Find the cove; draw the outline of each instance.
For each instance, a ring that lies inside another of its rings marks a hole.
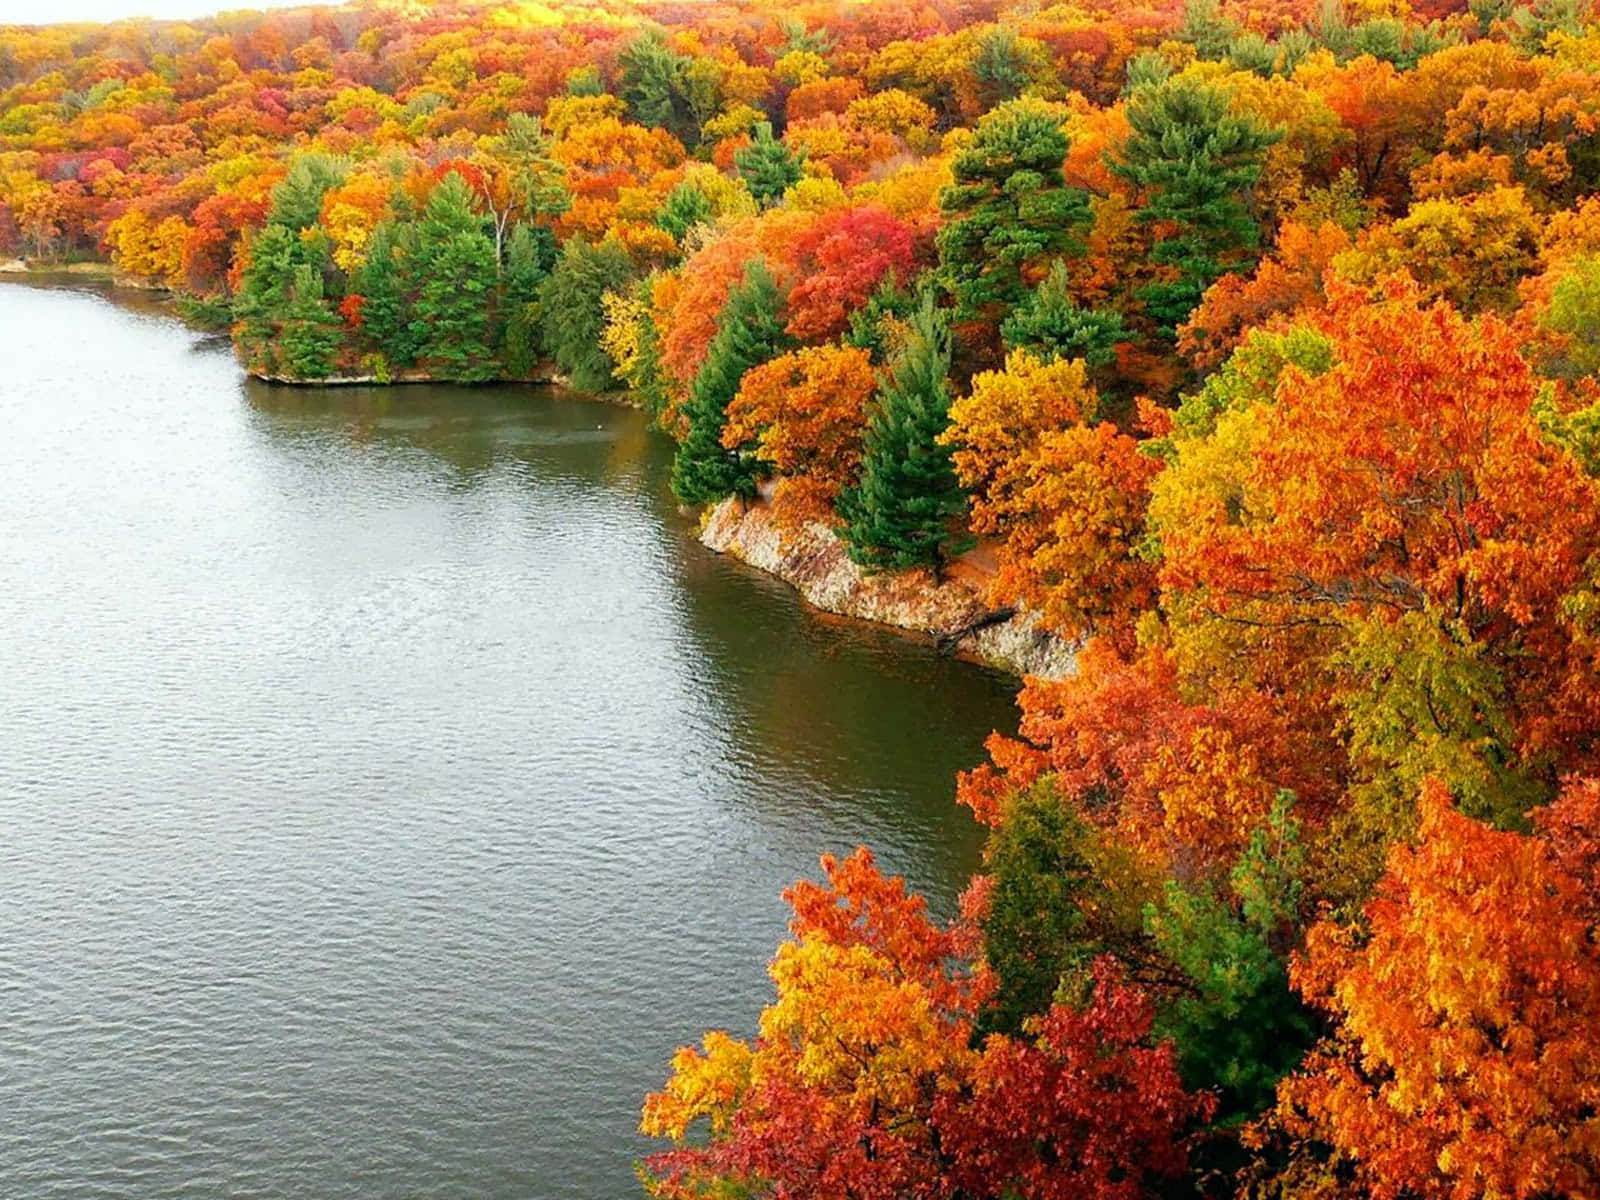
[[[952,801],[954,772],[977,762],[989,730],[1014,727],[1013,682],[886,631],[818,618],[781,584],[701,548],[666,493],[670,445],[635,412],[524,387],[301,390],[246,383],[225,341],[197,336],[146,300],[0,283],[0,1138],[0,1196],[633,1198],[639,1101],[664,1079],[671,1050],[713,1026],[748,1034],[769,991],[763,968],[784,929],[783,886],[816,871],[816,855],[866,843],[946,914],[976,862],[980,833]]]

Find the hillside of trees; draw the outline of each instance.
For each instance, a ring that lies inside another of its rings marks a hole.
[[[767,491],[783,519],[833,526],[867,570],[935,570],[978,539],[993,550],[992,604],[1025,607],[1082,648],[1074,677],[1024,682],[1019,736],[996,736],[958,794],[990,831],[982,869],[947,925],[861,851],[791,889],[792,933],[771,962],[774,995],[752,1037],[715,1032],[678,1055],[642,1121],[665,1147],[641,1171],[658,1197],[927,1200],[1595,1200],[1600,1177],[1600,17],[1590,0],[1040,0],[372,3],[172,23],[0,28],[0,252],[45,261],[100,257],[231,330],[245,366],[266,375],[522,379],[550,360],[576,390],[628,390],[678,444],[671,486],[691,506]]]

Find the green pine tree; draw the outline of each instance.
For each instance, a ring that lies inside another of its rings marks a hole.
[[[321,275],[309,265],[301,264],[295,270],[286,306],[283,311],[280,338],[282,368],[293,378],[312,380],[325,378],[333,373],[344,338],[342,323],[324,301]]]
[[[500,370],[489,345],[490,307],[497,285],[496,250],[480,216],[474,211],[471,189],[459,175],[451,172],[433,190],[417,228],[415,274],[419,282],[410,327],[419,355],[439,377],[462,381],[480,381],[494,377]]]
[[[1026,270],[1033,264],[1082,250],[1080,234],[1091,218],[1086,192],[1066,185],[1062,167],[1070,143],[1055,114],[1027,100],[1001,106],[982,119],[972,142],[956,156],[953,165],[954,182],[939,199],[946,220],[938,235],[939,267],[955,300],[958,320],[989,322],[992,326],[1027,296]]]
[[[701,122],[707,114],[701,112],[693,84],[692,70],[695,60],[671,49],[659,31],[651,30],[634,39],[617,58],[620,71],[619,92],[635,123],[663,129],[691,148],[697,143]]]
[[[1053,1002],[1063,978],[1121,939],[1106,939],[1090,922],[1089,913],[1103,915],[1116,909],[1096,871],[1096,835],[1074,805],[1062,798],[1048,781],[1009,800],[1004,821],[993,830],[984,851],[984,872],[990,880],[990,901],[981,922],[985,958],[996,975],[996,993],[983,1014],[982,1031],[1018,1034],[1028,1018],[1044,1013]]]
[[[1294,1068],[1313,1039],[1313,1021],[1289,985],[1286,950],[1302,915],[1297,911],[1305,859],[1297,822],[1290,815],[1291,795],[1284,793],[1235,866],[1226,896],[1210,885],[1167,882],[1162,899],[1146,907],[1145,924],[1156,952],[1167,960],[1190,985],[1172,991],[1158,1012],[1157,1035],[1172,1037],[1178,1047],[1180,1067],[1187,1087],[1216,1091],[1221,1101],[1220,1118],[1230,1122],[1254,1116],[1272,1102],[1278,1080]]]
[[[601,297],[608,291],[621,289],[633,279],[635,271],[631,256],[620,242],[609,238],[594,246],[577,237],[567,240],[551,274],[540,287],[540,305],[544,346],[568,378],[569,385],[579,391],[602,391],[617,387],[612,360],[600,343],[605,320]]]
[[[403,368],[411,365],[416,358],[418,343],[412,332],[410,285],[408,264],[414,229],[410,224],[386,221],[377,226],[368,245],[366,257],[353,282],[356,290],[363,298],[361,321],[364,336],[382,357],[387,368]]]
[[[278,370],[279,333],[300,261],[300,247],[295,232],[282,223],[268,223],[250,240],[247,264],[243,272],[235,304],[236,324],[235,335],[239,351],[247,367],[275,374]]]
[[[690,183],[680,183],[669,193],[655,216],[655,225],[671,234],[680,244],[689,230],[711,218],[714,214],[714,205],[704,191]]]
[[[852,559],[872,569],[935,568],[968,539],[961,527],[967,501],[953,470],[950,449],[938,440],[949,424],[949,338],[947,326],[928,298],[912,320],[910,337],[878,395],[865,437],[861,474],[858,484],[840,495],[840,512],[846,523],[842,532]]]
[[[1210,84],[1184,76],[1133,91],[1126,109],[1132,132],[1112,170],[1136,186],[1146,200],[1136,216],[1141,222],[1175,226],[1178,232],[1155,243],[1151,260],[1175,269],[1173,279],[1150,285],[1139,292],[1148,313],[1165,335],[1172,337],[1210,284],[1226,272],[1248,269],[1253,262],[1261,233],[1249,205],[1250,190],[1260,175],[1265,151],[1282,136],[1249,116],[1231,113],[1228,93]]]
[[[784,143],[774,137],[771,123],[761,122],[755,127],[752,144],[735,152],[734,162],[739,174],[758,203],[765,207],[779,203],[785,192],[802,178],[804,155],[795,155]]]
[[[524,378],[533,372],[541,353],[540,290],[554,263],[555,238],[546,226],[516,225],[507,241],[506,264],[501,278],[500,325],[498,340],[501,348],[501,357],[510,376]]]
[[[719,315],[717,331],[690,389],[683,411],[690,427],[675,456],[672,473],[672,490],[682,503],[693,505],[711,503],[731,495],[754,496],[760,472],[759,464],[749,453],[725,448],[722,441],[729,406],[746,371],[773,358],[790,344],[779,318],[781,296],[769,271],[759,262],[750,266],[741,285],[734,289]]]
[[[1082,359],[1092,368],[1106,368],[1115,361],[1115,345],[1126,338],[1120,314],[1113,310],[1096,310],[1081,308],[1072,299],[1069,279],[1064,263],[1057,262],[1041,285],[1015,309],[1002,325],[1002,334],[1007,349],[1026,349],[1042,358]]]

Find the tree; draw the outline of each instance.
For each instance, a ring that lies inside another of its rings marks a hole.
[[[603,295],[608,291],[622,288],[635,274],[628,251],[612,238],[593,246],[579,236],[566,241],[552,271],[540,288],[540,306],[545,347],[568,377],[569,386],[581,391],[602,391],[615,386],[612,362],[601,341],[604,325]]]
[[[300,242],[289,226],[274,222],[267,225],[250,241],[235,308],[238,322],[235,335],[246,365],[274,366],[276,361],[276,337],[294,286],[297,268],[303,265]]]
[[[410,290],[412,269],[410,257],[414,250],[414,227],[386,220],[374,230],[362,265],[353,281],[356,293],[362,296],[361,322],[364,335],[384,358],[388,368],[408,367],[418,354],[418,342],[412,331]]]
[[[738,393],[744,374],[782,352],[788,343],[779,320],[781,298],[770,272],[757,261],[747,269],[744,281],[730,296],[718,319],[717,333],[692,384],[683,410],[689,428],[673,460],[672,491],[683,504],[708,504],[732,495],[753,497],[760,469],[744,445],[729,448],[724,442],[729,404]]]
[[[1056,1005],[1029,1027],[1032,1039],[992,1038],[984,1048],[972,1104],[963,1106],[946,1096],[939,1128],[942,1147],[954,1160],[951,1195],[1028,1200],[1070,1200],[1081,1196],[1103,1200],[1141,1200],[1155,1193],[1162,1181],[1182,1176],[1188,1165],[1186,1133],[1213,1110],[1212,1099],[1184,1091],[1173,1046],[1152,1038],[1153,1007],[1147,995],[1129,983],[1113,958],[1103,957],[1094,962],[1085,997]]]
[[[518,224],[513,228],[506,245],[505,264],[501,280],[501,354],[508,372],[515,377],[525,377],[532,372],[541,349],[540,291],[555,262],[556,248],[555,239],[547,227]]]
[[[1187,1166],[1187,1129],[1208,1113],[1209,1101],[1183,1092],[1171,1046],[1152,1044],[1150,1001],[1107,960],[1098,961],[1080,994],[1052,1007],[1023,1038],[991,1037],[980,1052],[973,1045],[974,1020],[986,994],[986,975],[970,965],[970,929],[934,925],[900,879],[885,879],[864,849],[847,859],[823,858],[828,885],[800,884],[787,894],[796,916],[770,970],[777,991],[752,1045],[716,1032],[676,1054],[667,1086],[647,1099],[640,1128],[677,1144],[644,1163],[647,1187],[665,1200],[722,1195],[765,1195],[813,1200],[898,1200],[910,1196],[961,1196],[976,1200],[1060,1200],[1078,1196],[1139,1200]]]
[[[715,207],[713,201],[703,190],[688,183],[681,183],[669,193],[655,217],[655,222],[681,244],[690,229],[708,220],[714,215]]]
[[[497,275],[495,247],[473,209],[471,188],[454,172],[439,182],[431,193],[417,230],[413,266],[418,285],[410,327],[418,358],[441,378],[468,381],[489,379],[497,373],[497,364],[489,345],[490,310]]]
[[[292,378],[312,380],[325,378],[333,373],[337,354],[343,342],[343,335],[338,317],[329,310],[324,300],[320,274],[307,264],[300,264],[295,269],[288,302],[282,312],[281,339],[281,365]]]
[[[937,237],[941,270],[956,301],[958,319],[998,325],[1005,312],[1022,303],[1042,264],[1053,258],[1081,250],[1080,234],[1090,221],[1087,194],[1066,184],[1062,169],[1069,145],[1057,112],[1033,100],[1004,104],[980,121],[973,141],[957,154],[952,167],[954,182],[939,199],[946,220]]]
[[[1485,309],[1505,309],[1514,306],[1518,282],[1534,268],[1539,220],[1520,187],[1499,187],[1468,197],[1419,200],[1401,220],[1370,230],[1355,250],[1340,256],[1338,264],[1345,277],[1369,281],[1402,268],[1429,291],[1469,314]]]
[[[866,433],[860,482],[840,496],[840,511],[846,521],[843,533],[852,559],[873,569],[937,568],[965,536],[958,524],[966,512],[966,500],[953,469],[951,451],[940,439],[949,423],[948,330],[929,298],[913,318],[906,343],[877,396]]]
[[[1298,1139],[1315,1139],[1332,1148],[1333,1166],[1378,1200],[1407,1196],[1436,1200],[1489,1196],[1575,1200],[1600,1188],[1600,1040],[1600,962],[1587,912],[1594,884],[1564,868],[1557,848],[1540,837],[1494,830],[1453,810],[1445,782],[1435,777],[1421,789],[1419,844],[1394,848],[1376,898],[1366,907],[1366,933],[1324,923],[1310,931],[1306,956],[1293,972],[1294,983],[1336,1024],[1334,1035],[1282,1089],[1278,1120]]]
[[[478,196],[490,217],[497,268],[506,262],[507,236],[519,223],[529,225],[561,215],[571,206],[571,198],[565,187],[564,169],[554,158],[552,140],[545,132],[539,119],[522,112],[509,115],[505,132],[488,143],[486,155],[480,157],[476,176]]]
[[[1252,328],[1263,324],[1271,317],[1321,305],[1323,297],[1323,277],[1338,255],[1351,247],[1348,233],[1333,220],[1324,220],[1314,229],[1295,220],[1285,220],[1279,228],[1273,255],[1262,261],[1253,275],[1226,274],[1213,283],[1178,332],[1178,349],[1198,367],[1209,369],[1219,366]]]
[[[1287,950],[1300,930],[1300,893],[1306,858],[1298,823],[1290,814],[1290,794],[1283,793],[1231,872],[1226,890],[1208,882],[1185,884],[1169,879],[1159,901],[1146,906],[1145,921],[1155,952],[1175,966],[1183,981],[1158,1000],[1157,1032],[1174,1040],[1185,1086],[1219,1096],[1219,1116],[1232,1120],[1258,1114],[1273,1101],[1277,1082],[1295,1068],[1313,1039],[1313,1020],[1290,988]]]
[[[1278,793],[1287,788],[1298,795],[1308,824],[1322,825],[1335,799],[1330,787],[1338,782],[1333,751],[1297,728],[1279,697],[1210,680],[1210,692],[1188,685],[1171,650],[1145,646],[1130,662],[1109,640],[1087,640],[1077,655],[1077,674],[1060,680],[1029,679],[1018,698],[1022,716],[1017,739],[994,734],[987,743],[992,762],[962,776],[957,796],[985,824],[1001,823],[1011,798],[1048,777],[1061,796],[1079,803],[1085,816],[1134,851],[1151,870],[1174,869],[1189,879],[1224,877],[1268,817]]]
[[[296,156],[291,162],[287,174],[274,190],[268,221],[297,231],[318,226],[326,194],[344,180],[349,171],[346,163],[323,153],[305,153]]]
[[[1049,1010],[1064,979],[1108,948],[1102,927],[1114,906],[1099,873],[1099,849],[1095,829],[1047,781],[1015,794],[985,846],[981,923],[984,960],[995,976],[995,990],[979,1026],[986,1032],[1019,1034],[1027,1021]]]
[[[998,538],[998,564],[988,591],[994,603],[1024,603],[1038,610],[1046,624],[1072,636],[1097,633],[1126,638],[1155,595],[1155,571],[1140,553],[1150,484],[1161,468],[1158,460],[1140,453],[1137,443],[1100,417],[1100,406],[1081,361],[1041,361],[1022,349],[1009,355],[1003,371],[986,372],[974,377],[970,394],[951,405],[950,427],[943,440],[954,448],[953,461],[959,482],[972,493],[972,530]]]
[[[721,443],[729,451],[753,444],[753,454],[782,475],[784,507],[800,517],[830,520],[838,493],[854,480],[858,471],[867,404],[877,384],[868,352],[851,346],[828,345],[791,351],[747,371],[733,400],[729,404]]]
[[[880,875],[870,853],[863,848],[845,860],[823,857],[826,885],[801,883],[785,894],[794,910],[791,933],[770,966],[777,996],[761,1016],[760,1034],[752,1046],[714,1033],[705,1039],[705,1054],[687,1047],[676,1056],[667,1086],[647,1099],[640,1128],[648,1134],[672,1139],[679,1147],[646,1161],[651,1192],[668,1200],[724,1192],[803,1196],[818,1200],[882,1200],[930,1192],[945,1171],[932,1113],[941,1094],[969,1079],[978,1056],[968,1043],[983,984],[963,962],[967,940],[959,928],[941,928],[927,918],[922,900],[906,893],[903,881]],[[689,1144],[690,1126],[704,1121],[710,1137],[700,1145]]]
[[[1150,258],[1170,270],[1170,278],[1142,289],[1141,296],[1151,317],[1168,336],[1186,319],[1209,285],[1227,271],[1249,267],[1261,233],[1248,205],[1248,191],[1260,175],[1264,153],[1282,134],[1262,127],[1253,116],[1232,114],[1226,92],[1189,76],[1178,76],[1160,84],[1139,89],[1128,99],[1127,116],[1131,131],[1111,169],[1136,188],[1144,200],[1136,219],[1155,227],[1157,238]]]
[[[1540,348],[1541,365],[1547,375],[1571,379],[1600,375],[1600,254],[1577,257],[1562,266],[1552,286],[1548,304],[1536,314],[1536,322],[1550,344]]]
[[[752,143],[734,153],[734,164],[753,197],[764,207],[779,202],[786,191],[802,178],[804,154],[796,156],[780,141],[774,138],[771,123],[763,122],[756,126]]]
[[[820,340],[837,336],[847,328],[852,313],[866,304],[885,279],[910,277],[915,259],[911,227],[877,205],[838,209],[823,214],[789,246],[788,260],[794,264],[797,282],[789,294],[787,328],[790,334],[799,340]]]
[[[1008,315],[1000,328],[1007,350],[1026,350],[1043,359],[1081,359],[1089,368],[1098,370],[1112,366],[1116,359],[1115,345],[1127,339],[1120,314],[1113,310],[1086,309],[1075,303],[1065,264],[1058,261],[1051,268],[1045,280]]]
[[[706,88],[693,69],[695,60],[670,49],[659,32],[650,30],[631,41],[617,58],[621,71],[619,92],[634,120],[641,125],[663,129],[691,148],[698,142],[701,123],[716,113],[720,99],[714,90]]]
[[[1536,387],[1514,330],[1490,315],[1471,322],[1401,278],[1376,299],[1352,287],[1331,286],[1329,308],[1314,318],[1331,351],[1332,368],[1317,374],[1287,366],[1264,400],[1222,413],[1204,436],[1180,441],[1176,456],[1154,486],[1149,516],[1161,542],[1163,585],[1189,609],[1253,627],[1327,636],[1355,620],[1393,621],[1408,613],[1421,613],[1447,643],[1468,639],[1482,645],[1481,666],[1504,672],[1507,712],[1519,756],[1554,754],[1569,769],[1583,768],[1590,747],[1586,652],[1575,653],[1571,639],[1590,637],[1567,622],[1563,597],[1582,585],[1600,540],[1594,485],[1568,452],[1544,438],[1534,411]]]

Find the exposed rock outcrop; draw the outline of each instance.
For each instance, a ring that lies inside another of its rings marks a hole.
[[[994,611],[983,601],[981,564],[959,563],[938,583],[925,571],[868,574],[850,560],[838,535],[820,523],[810,522],[793,529],[780,524],[767,502],[744,503],[730,498],[710,510],[700,536],[703,543],[715,551],[728,554],[790,583],[808,603],[823,611],[873,621],[932,636],[956,653],[1020,674],[1059,679],[1074,670],[1075,648],[1070,642],[1038,628],[1034,615],[1013,610]]]

